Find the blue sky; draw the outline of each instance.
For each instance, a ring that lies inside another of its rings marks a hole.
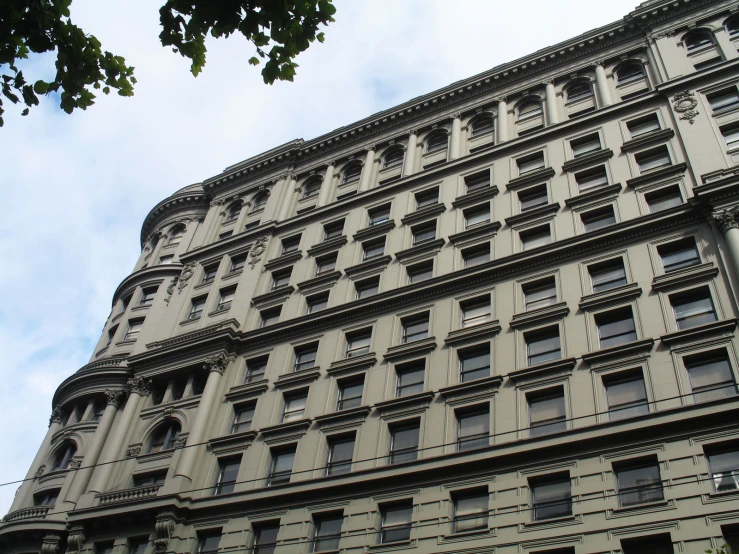
[[[217,174],[227,166],[298,137],[308,139],[482,71],[621,18],[636,6],[637,0],[594,3],[590,0],[499,2],[479,0],[377,0],[372,1],[336,0],[336,22],[326,30],[326,40],[300,56],[296,82],[264,86],[259,71],[246,63],[254,51],[241,37],[209,43],[208,63],[199,78],[192,78],[187,61],[158,44],[158,9],[162,2],[137,0],[114,4],[97,0],[73,0],[71,19],[136,68],[137,85],[134,98],[102,97],[88,111],[65,115],[51,98],[46,98],[24,119],[9,105],[0,134],[0,183],[5,211],[0,221],[0,340],[0,406],[0,444],[5,445],[0,461],[0,483],[23,478],[46,431],[53,393],[59,383],[88,361],[109,311],[113,291],[132,268],[139,253],[139,233],[144,217],[155,204],[179,188]],[[53,67],[51,58],[30,60],[23,69],[29,79],[39,78]],[[0,487],[0,516],[8,510],[17,486]]]

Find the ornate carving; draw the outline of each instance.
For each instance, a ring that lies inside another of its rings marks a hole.
[[[159,554],[166,552],[168,546],[168,542],[174,532],[176,524],[174,516],[171,512],[164,512],[156,515],[155,529],[157,537],[154,541],[156,552]]]
[[[739,206],[734,206],[712,214],[721,232],[725,234],[731,229],[735,229],[739,228]]]
[[[187,439],[185,438],[179,438],[175,440],[174,444],[174,448],[177,449],[181,449],[185,447]]]
[[[224,353],[220,353],[203,361],[203,366],[205,370],[212,371],[216,371],[223,374],[230,360]]]
[[[248,263],[253,271],[254,268],[261,259],[261,255],[263,254],[266,249],[266,243],[269,238],[265,236],[257,239],[256,240],[250,251],[250,260]]]
[[[135,393],[143,397],[147,396],[151,393],[152,387],[152,380],[143,378],[139,376],[128,380],[127,383],[130,388],[131,393]]]
[[[62,413],[61,408],[57,405],[58,406],[54,406],[51,414],[49,422],[49,427],[53,423],[61,423],[62,419]]]
[[[222,198],[223,199],[220,199],[212,200],[210,204],[211,207],[219,206],[225,204],[226,200]]]
[[[60,551],[60,543],[61,539],[60,535],[52,534],[48,534],[43,537],[41,549],[42,554],[58,554]]]
[[[43,475],[45,471],[46,466],[42,464],[37,470],[35,474],[37,478]]]
[[[497,103],[506,103],[507,99],[507,96],[502,95],[504,96],[499,96],[494,98],[494,101]]]
[[[76,460],[73,460],[69,462],[69,468],[72,469],[79,469],[81,465],[82,460],[80,459]]]
[[[171,279],[170,283],[167,288],[167,296],[165,299],[165,303],[168,305],[176,287],[180,276],[176,276]]]
[[[694,123],[694,118],[700,113],[694,110],[698,103],[694,96],[694,93],[687,90],[676,94],[673,98],[673,107],[674,111],[682,114],[679,119],[689,121],[690,125]]]
[[[138,457],[141,451],[141,446],[136,446],[134,447],[128,448],[126,452],[126,457],[129,458],[133,458]]]
[[[69,552],[81,551],[86,540],[83,526],[78,525],[70,527],[69,532],[67,539],[67,548]]]
[[[117,409],[122,404],[125,398],[125,393],[121,390],[112,390],[106,389],[105,393],[107,401],[107,404],[115,406]]]
[[[194,262],[190,262],[185,264],[181,273],[178,279],[177,289],[179,295],[187,285],[190,278],[194,275],[195,271],[196,263]],[[169,294],[169,288],[168,291]]]
[[[174,411],[172,407],[168,407],[163,410],[162,415],[164,419],[172,418],[173,416]]]

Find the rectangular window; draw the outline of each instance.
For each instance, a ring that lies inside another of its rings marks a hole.
[[[626,123],[632,139],[637,137],[660,129],[660,124],[656,114],[652,114],[630,121]]]
[[[637,462],[614,465],[620,507],[626,507],[649,502],[662,501],[664,497],[659,467],[656,460]]]
[[[490,343],[485,344],[465,349],[459,351],[460,369],[460,382],[466,382],[490,376]]]
[[[268,356],[252,359],[251,359],[246,362],[246,373],[244,383],[250,383],[263,380],[264,379],[268,360]]]
[[[489,446],[489,440],[490,431],[489,424],[490,416],[489,409],[486,405],[485,409],[470,410],[457,412],[456,416],[457,420],[457,451],[463,451],[472,450]]]
[[[723,136],[728,149],[733,150],[739,146],[739,125],[731,125],[729,126],[725,126],[720,129]]]
[[[390,464],[402,463],[416,460],[419,441],[420,425],[418,421],[410,423],[405,423],[391,427],[390,433],[391,437],[391,443],[389,459]]]
[[[362,400],[364,380],[362,379],[361,381],[349,380],[339,382],[339,392],[337,404],[337,411],[344,410],[361,406]]]
[[[523,213],[528,211],[548,204],[548,197],[546,185],[542,184],[534,187],[519,191],[518,193],[518,197],[520,205],[520,211]]]
[[[301,237],[301,235],[294,235],[294,236],[283,238],[281,242],[282,246],[282,254],[286,254],[297,251],[299,248]]]
[[[397,378],[396,385],[396,392],[395,396],[398,398],[407,396],[422,392],[424,390],[425,368],[425,360],[418,360],[416,361],[407,363],[396,367]]]
[[[608,178],[605,166],[600,166],[586,170],[573,174],[578,187],[579,192],[581,193],[594,188],[608,184]]]
[[[272,290],[285,286],[289,285],[290,280],[293,267],[289,267],[287,268],[272,272]]]
[[[214,281],[218,270],[218,265],[214,264],[206,267],[204,269],[202,284],[210,283]]]
[[[134,487],[154,486],[164,484],[166,477],[166,471],[157,472],[140,475],[133,475],[133,483]]]
[[[490,172],[491,171],[487,170],[486,171],[465,177],[464,179],[466,187],[467,192],[471,192],[489,187],[491,185]]]
[[[343,235],[344,224],[344,220],[342,219],[324,225],[324,240],[328,240],[334,238],[339,237]]]
[[[232,426],[231,433],[239,433],[249,431],[252,425],[255,409],[255,404],[250,404],[248,405],[234,406],[234,420]]]
[[[522,288],[524,294],[526,311],[529,311],[553,305],[557,303],[557,294],[555,278],[551,277],[534,282],[524,284]]]
[[[356,283],[356,293],[357,299],[361,299],[370,297],[378,294],[379,290],[379,277],[368,279]]]
[[[232,236],[233,234],[233,230],[229,230],[224,232],[223,232],[218,235],[218,240],[221,241],[226,239]]]
[[[257,220],[246,223],[244,227],[244,231],[248,231],[257,227],[260,225],[260,220]]]
[[[559,475],[545,479],[538,480],[530,483],[531,488],[534,520],[539,521],[553,518],[564,517],[572,515],[572,510],[571,487],[569,476],[565,475]]]
[[[730,449],[718,450],[707,453],[707,457],[714,490],[717,492],[732,491],[739,490],[739,450],[736,446]]]
[[[429,312],[424,313],[404,318],[401,320],[403,332],[402,333],[402,342],[407,343],[422,340],[428,337],[429,327]]]
[[[607,206],[607,207],[589,211],[581,214],[581,218],[585,232],[590,232],[615,224],[616,221],[612,206]]]
[[[304,392],[285,397],[285,401],[282,421],[286,422],[298,420],[304,417],[307,400],[307,392]]]
[[[326,515],[315,516],[314,523],[315,532],[313,542],[313,552],[330,551],[338,551],[341,535],[341,529],[344,517],[340,514],[330,514]]]
[[[470,299],[460,302],[460,306],[462,314],[461,328],[470,327],[488,322],[492,319],[491,312],[491,305],[489,295]]]
[[[303,190],[302,199],[312,198],[319,195],[322,186],[322,182],[319,178],[315,178],[315,179],[303,184]]]
[[[241,461],[241,457],[235,459],[219,460],[219,470],[217,480],[213,492],[214,495],[228,494],[233,492],[234,490]]]
[[[149,543],[148,538],[141,538],[135,539],[130,541],[130,547],[128,551],[129,554],[145,554],[147,548]]]
[[[684,268],[700,264],[701,260],[699,255],[695,241],[691,236],[687,238],[675,241],[658,246],[657,251],[661,258],[665,273],[675,270]]]
[[[519,175],[523,175],[527,173],[541,169],[545,167],[544,152],[539,152],[534,154],[520,158],[516,162],[518,167]]]
[[[702,287],[670,295],[669,299],[674,312],[678,330],[686,329],[716,321],[717,317],[708,287]]]
[[[372,226],[378,225],[386,222],[390,220],[390,206],[391,205],[388,204],[377,207],[368,210],[369,220],[369,225]]]
[[[131,320],[129,322],[127,331],[124,337],[124,340],[136,340],[138,336],[143,325],[144,320]]]
[[[314,367],[317,353],[318,343],[313,343],[308,345],[302,346],[295,349],[295,359],[293,371],[299,371],[309,369]]]
[[[150,306],[153,302],[155,296],[158,289],[158,287],[147,287],[142,290],[142,295],[139,304],[141,306]]]
[[[91,420],[97,422],[101,420],[103,414],[106,407],[106,404],[102,402],[94,402],[93,405],[90,417]]]
[[[561,352],[559,328],[556,326],[530,331],[524,334],[524,338],[527,349],[527,358],[528,366],[532,366],[561,358]]]
[[[411,227],[411,231],[413,238],[413,245],[417,245],[429,241],[435,240],[436,236],[436,220],[421,224]]]
[[[385,252],[385,238],[380,238],[380,239],[369,241],[362,243],[363,255],[363,261],[364,261],[378,257],[383,256]]]
[[[420,209],[427,206],[434,205],[438,203],[439,190],[437,186],[433,188],[429,189],[415,193],[416,209]]]
[[[478,490],[474,491],[470,491],[455,493],[452,498],[454,510],[454,530],[456,533],[469,531],[479,530],[488,528],[488,513],[489,507],[488,492],[485,490]]]
[[[314,313],[326,309],[328,304],[329,294],[328,292],[324,293],[321,293],[307,297],[307,313]]]
[[[351,468],[355,443],[355,435],[348,436],[333,438],[329,438],[328,445],[328,458],[326,470],[326,475],[339,475],[351,472]]]
[[[468,228],[490,222],[490,207],[488,203],[472,207],[465,210],[463,212],[465,220],[465,228]]]
[[[631,307],[627,307],[600,313],[595,315],[595,322],[598,329],[600,344],[600,348],[604,349],[637,340],[635,324]]]
[[[204,296],[192,300],[191,306],[190,310],[188,314],[188,320],[195,320],[200,318],[205,307],[207,298],[208,297]]]
[[[627,279],[622,257],[616,259],[605,261],[587,266],[588,271],[591,279],[593,293],[605,291],[617,287],[627,284]]]
[[[653,535],[621,540],[621,549],[624,554],[674,554],[674,551],[670,534],[665,534]]]
[[[550,244],[552,241],[550,229],[549,224],[520,232],[520,237],[523,251],[530,250],[545,245]]]
[[[413,284],[433,278],[433,260],[416,264],[407,268],[407,271],[409,280],[409,284]]]
[[[565,401],[563,389],[558,387],[538,393],[531,393],[527,395],[527,399],[529,407],[530,429],[531,436],[536,437],[567,430]]]
[[[739,106],[739,93],[737,93],[737,89],[734,85],[733,87],[707,95],[707,99],[708,99],[714,114],[718,114],[732,109]]]
[[[408,504],[387,506],[380,508],[381,516],[381,524],[380,543],[382,544],[409,540],[412,526],[412,504]]]
[[[369,328],[347,334],[346,341],[347,341],[346,348],[345,357],[349,358],[363,355],[369,353],[372,333],[372,329]]]
[[[235,293],[235,287],[230,289],[224,289],[220,291],[220,295],[218,304],[215,311],[229,310],[231,306]]]
[[[605,387],[610,421],[619,420],[649,413],[649,408],[643,376],[641,371],[625,372],[603,377]]]
[[[234,273],[243,270],[247,257],[245,253],[244,255],[234,256],[231,258],[231,262],[230,273]]]
[[[218,551],[221,538],[221,532],[214,532],[198,533],[198,554],[216,554]]]
[[[281,306],[277,306],[279,307],[275,307],[263,310],[260,312],[261,322],[261,327],[264,327],[278,323],[280,318],[281,310]]]
[[[272,486],[286,484],[290,482],[296,451],[295,446],[290,449],[274,451],[272,453],[272,461],[270,473],[268,479],[267,486]]]
[[[729,547],[729,552],[735,553],[739,553],[739,527],[735,526],[722,526],[722,534],[725,542]]]
[[[174,255],[166,255],[159,258],[159,262],[158,265],[166,265],[173,264],[174,262]]]
[[[599,135],[597,133],[569,141],[570,143],[574,159],[580,157],[588,153],[602,149]]]
[[[696,402],[710,401],[735,396],[737,392],[731,367],[725,351],[715,351],[695,356],[686,357],[684,361],[689,377],[694,400]]]
[[[337,257],[337,253],[333,253],[316,259],[316,275],[318,275],[334,271],[336,266]]]
[[[273,524],[258,527],[254,531],[254,545],[251,554],[275,554],[277,547],[277,538],[279,531],[279,524]]]
[[[639,168],[640,173],[644,173],[653,170],[666,166],[671,165],[670,157],[666,147],[662,146],[635,154],[635,160]]]
[[[107,338],[106,347],[110,345],[112,343],[114,339],[118,329],[118,325],[116,325],[109,329]]]
[[[472,267],[484,263],[489,262],[491,257],[490,254],[490,243],[485,243],[485,244],[465,249],[461,251],[464,267]]]
[[[54,506],[58,498],[59,493],[61,489],[55,489],[53,490],[46,491],[34,495],[34,506]]]
[[[683,202],[682,196],[678,187],[676,186],[672,186],[663,188],[645,195],[645,198],[650,210],[650,213],[656,213],[682,204]]]

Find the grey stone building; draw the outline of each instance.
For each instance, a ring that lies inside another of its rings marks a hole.
[[[269,552],[572,554],[701,552],[728,543],[739,549],[739,353],[736,335],[739,264],[739,19],[736,3],[707,0],[651,0],[618,21],[308,141],[296,140],[227,168],[214,178],[182,188],[153,208],[142,225],[140,260],[114,293],[111,313],[91,360],[56,390],[48,433],[0,529],[0,551],[18,554],[72,552],[106,554]]]

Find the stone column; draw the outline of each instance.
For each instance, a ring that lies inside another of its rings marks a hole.
[[[547,125],[553,125],[559,122],[557,99],[553,82],[547,82],[545,85],[546,111],[547,115]]]
[[[450,145],[450,160],[454,160],[459,158],[461,154],[461,114],[457,113],[453,115],[451,136]]]
[[[649,40],[647,50],[646,48],[646,53],[648,61],[646,65],[646,69],[648,73],[648,77],[650,78],[650,88],[653,89],[658,85],[662,83],[662,81],[656,59],[652,50],[653,40]]]
[[[361,192],[369,189],[371,182],[371,178],[375,156],[375,146],[371,146],[366,149],[366,156],[360,179],[359,190]]]
[[[320,191],[317,206],[324,206],[330,202],[330,198],[335,168],[335,160],[329,161],[325,172]]]
[[[37,475],[42,475],[45,469],[44,462],[49,456],[52,437],[62,428],[61,424],[62,414],[59,407],[55,406],[50,417],[48,430],[27,473],[24,481],[20,486],[17,491],[9,512],[21,509],[25,504],[32,487],[34,479]]]
[[[130,388],[129,396],[120,418],[116,426],[109,434],[98,460],[98,464],[90,480],[88,492],[102,493],[107,489],[109,480],[115,464],[113,462],[117,460],[129,432],[138,408],[141,398],[147,396],[151,393],[151,380],[145,380],[141,376],[127,381]]]
[[[416,130],[410,130],[405,155],[402,172],[402,176],[408,176],[414,173],[415,156],[417,147],[417,134]]]
[[[603,66],[603,62],[598,62],[595,66],[596,86],[600,103],[600,107],[608,106],[612,104],[612,101],[605,71]]]
[[[105,409],[79,468],[75,473],[74,478],[65,497],[65,502],[76,504],[80,497],[84,492],[93,474],[97,462],[115,418],[119,407],[123,400],[125,395],[124,391],[106,390],[107,404]]]
[[[289,181],[290,175],[286,174],[279,177],[276,182],[273,190],[279,191],[281,203],[277,211],[276,220],[281,221],[289,217],[289,209],[293,202],[294,193],[294,188],[289,188]]]
[[[505,96],[496,99],[498,104],[498,111],[496,130],[497,128],[497,142],[500,143],[508,140],[508,114],[506,100]]]
[[[283,221],[287,219],[292,215],[291,211],[294,206],[294,197],[296,193],[297,183],[295,174],[288,174],[284,176],[286,189],[286,193],[283,198],[283,203],[280,209],[279,216],[279,220]]]
[[[175,473],[175,477],[183,477],[192,482],[192,472],[198,455],[203,446],[194,446],[203,442],[207,425],[210,420],[218,391],[221,378],[229,362],[228,357],[222,353],[204,361],[204,368],[210,372],[190,431],[188,435],[186,444],[180,456]]]
[[[729,259],[735,279],[739,279],[739,206],[733,206],[717,213],[714,216],[722,233],[725,238],[729,253]]]

